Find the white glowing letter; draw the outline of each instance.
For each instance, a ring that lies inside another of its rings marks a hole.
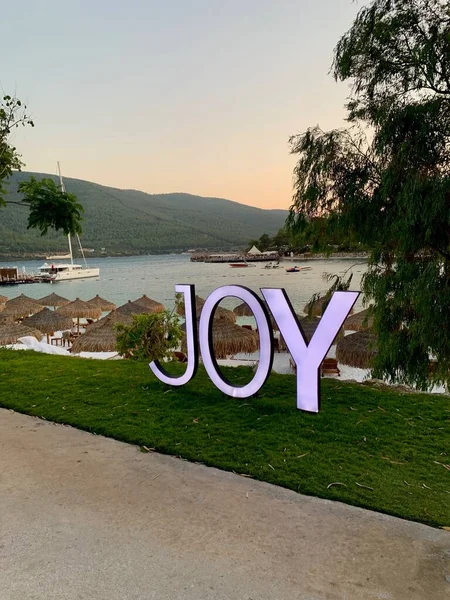
[[[265,383],[271,371],[273,360],[273,337],[270,325],[270,318],[265,306],[255,293],[245,287],[232,285],[218,288],[208,296],[201,312],[199,330],[199,334],[201,353],[204,366],[210,378],[217,388],[229,396],[237,398],[247,398],[257,393]],[[222,299],[229,296],[235,297],[247,303],[255,316],[260,340],[260,353],[259,362],[254,378],[247,384],[240,387],[234,386],[221,374],[214,356],[213,343],[213,321],[215,310]]]
[[[175,291],[184,295],[187,348],[187,352],[188,360],[186,370],[184,374],[178,377],[171,376],[161,365],[159,361],[152,361],[149,366],[154,375],[164,383],[174,386],[181,386],[189,382],[196,374],[198,367],[198,346],[197,325],[195,299],[195,285],[185,285],[181,284],[175,286]]]
[[[326,356],[333,341],[359,295],[359,292],[335,292],[332,297],[325,311],[311,340],[308,344],[285,291],[281,289],[260,289],[278,325],[281,334],[296,364],[297,372],[297,409],[313,412],[319,412],[319,398],[320,366],[322,361]]]

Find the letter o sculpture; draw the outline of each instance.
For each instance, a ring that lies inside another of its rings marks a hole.
[[[251,290],[242,286],[231,285],[221,287],[212,292],[206,300],[201,312],[199,327],[199,337],[202,360],[208,375],[218,389],[227,395],[236,398],[247,398],[257,393],[265,383],[270,374],[272,368],[274,351],[273,338],[268,310],[258,296]],[[257,323],[260,343],[260,355],[258,367],[252,380],[244,386],[233,386],[220,371],[214,354],[213,343],[213,320],[216,309],[221,300],[229,296],[238,298],[248,304],[254,315]]]

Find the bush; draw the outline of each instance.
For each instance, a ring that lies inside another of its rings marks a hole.
[[[181,341],[182,333],[177,316],[173,312],[167,311],[159,313],[149,314],[133,315],[133,323],[130,325],[116,324],[117,336],[117,347],[119,354],[127,358],[149,360],[151,361],[169,359],[173,357],[173,353],[179,346]]]

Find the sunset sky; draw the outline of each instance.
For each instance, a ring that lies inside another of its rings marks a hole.
[[[347,30],[364,2],[337,0],[88,0],[77,1],[24,0],[2,6],[1,38],[3,47],[0,83],[5,93],[14,93],[28,105],[37,127],[16,132],[13,139],[29,171],[53,173],[59,159],[64,175],[122,188],[132,188],[154,193],[182,191],[200,195],[222,197],[265,208],[286,208],[290,205],[294,157],[289,155],[288,137],[318,123],[325,129],[343,125],[343,106],[349,87],[336,83],[328,73],[336,40]]]

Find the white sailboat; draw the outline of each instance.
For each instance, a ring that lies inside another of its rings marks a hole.
[[[71,238],[69,233],[68,237],[69,253],[66,258],[70,258],[70,263],[44,263],[39,269],[39,276],[42,281],[54,282],[94,277],[98,277],[100,273],[99,267],[88,267],[78,234],[76,235],[81,253],[84,261],[84,266],[79,264],[74,264],[73,257]],[[60,169],[59,161],[57,163],[62,192],[66,192]]]

